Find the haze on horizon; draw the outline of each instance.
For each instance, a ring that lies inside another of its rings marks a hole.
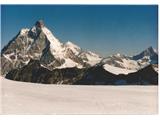
[[[2,32],[1,47],[3,48],[12,38],[16,36],[20,29],[25,28],[30,28],[34,25],[37,20],[42,19],[45,23],[46,27],[50,29],[53,33],[60,41],[64,43],[70,41],[76,44],[82,48],[88,50],[92,51],[101,55],[106,56],[113,54],[119,53],[123,54],[132,55],[136,54],[149,47],[150,46],[157,49],[158,43],[158,5],[100,5],[102,6],[95,5],[1,5],[1,22]]]

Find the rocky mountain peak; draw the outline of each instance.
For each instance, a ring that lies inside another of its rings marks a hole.
[[[157,60],[158,56],[157,52],[155,52],[155,51],[151,46],[149,47],[148,48],[137,55],[133,56],[134,61],[135,60],[138,60],[143,58],[146,57],[144,58],[149,57],[152,59],[155,59],[157,62],[156,58]]]
[[[45,26],[43,20],[38,20],[35,24],[36,28],[43,28]]]
[[[150,55],[155,53],[154,48],[153,50],[152,46],[148,47],[145,51],[144,49],[144,53],[147,55]]]

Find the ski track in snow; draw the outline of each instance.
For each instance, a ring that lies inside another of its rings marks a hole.
[[[1,97],[2,103],[1,107],[2,109],[2,114],[157,114],[158,110],[157,91],[157,86],[94,86],[62,85],[49,85],[29,83],[13,81],[7,80],[1,77],[2,91]]]

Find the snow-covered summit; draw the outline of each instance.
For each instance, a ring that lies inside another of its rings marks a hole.
[[[20,30],[20,35],[24,35],[28,33],[30,29],[26,28],[24,28]]]
[[[78,55],[80,53],[82,49],[80,47],[73,43],[69,41],[67,43],[66,41],[65,47],[71,49],[75,55]]]

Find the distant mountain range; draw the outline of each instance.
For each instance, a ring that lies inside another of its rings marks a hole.
[[[100,84],[107,85],[128,85],[132,84],[139,85],[147,85],[151,84],[158,85],[158,55],[157,51],[150,47],[145,50],[137,55],[132,56],[132,57],[124,55],[118,54],[112,55],[108,57],[104,58],[90,51],[85,51],[78,46],[73,43],[69,41],[66,43],[61,43],[44,24],[42,20],[38,20],[35,24],[31,29],[25,28],[21,29],[19,33],[2,49],[1,54],[1,74],[7,78],[13,80],[21,81],[38,83],[55,84],[83,84],[96,85]]]

